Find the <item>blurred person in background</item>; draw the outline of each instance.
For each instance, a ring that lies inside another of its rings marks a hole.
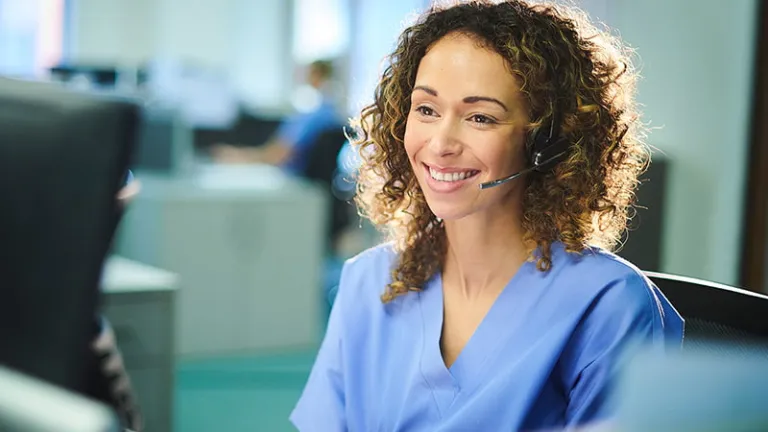
[[[306,79],[310,91],[299,92],[298,112],[284,120],[274,135],[266,144],[256,147],[246,147],[228,144],[219,144],[212,147],[211,154],[214,161],[223,164],[247,164],[260,163],[278,166],[293,174],[301,175],[307,163],[307,157],[320,134],[334,128],[342,128],[343,121],[339,114],[339,109],[333,95],[332,87],[334,76],[334,68],[332,62],[325,60],[318,60],[310,64],[307,69]]]
[[[365,216],[390,236],[390,242],[365,251],[346,262],[324,340],[291,420],[300,431],[379,430],[438,431],[567,430],[612,419],[609,396],[626,349],[639,341],[661,352],[681,349],[684,322],[664,296],[636,267],[610,252],[624,234],[639,175],[646,166],[648,154],[634,97],[636,75],[627,50],[611,35],[596,28],[578,9],[524,0],[474,0],[447,6],[436,5],[403,32],[375,91],[375,101],[362,112],[357,144],[363,162],[359,170],[357,203]]]

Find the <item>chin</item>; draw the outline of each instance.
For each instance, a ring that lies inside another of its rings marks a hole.
[[[473,213],[473,210],[463,205],[456,203],[433,203],[428,200],[426,201],[430,209],[435,216],[443,220],[456,220],[461,219]]]
[[[504,195],[499,196],[497,200],[493,200],[489,201],[470,196],[456,197],[447,197],[435,196],[429,193],[425,194],[426,203],[431,212],[437,217],[445,221],[454,221],[464,219],[472,215],[492,213],[514,213],[517,206],[521,201],[521,197],[519,195],[520,189],[516,188],[509,189],[511,190],[500,192]]]

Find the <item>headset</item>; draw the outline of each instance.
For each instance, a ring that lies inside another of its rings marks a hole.
[[[561,123],[558,110],[555,110],[549,121],[531,131],[527,148],[529,153],[528,163],[529,167],[506,177],[480,184],[480,189],[486,189],[506,183],[532,171],[543,172],[550,170],[567,156],[570,143],[561,133]]]

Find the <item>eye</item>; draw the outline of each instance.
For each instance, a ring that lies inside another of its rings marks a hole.
[[[420,106],[415,109],[415,111],[422,115],[427,116],[433,116],[435,115],[435,111],[431,108],[427,106]]]
[[[475,114],[470,117],[470,119],[473,123],[482,124],[493,124],[497,123],[496,120],[488,116],[480,114]]]

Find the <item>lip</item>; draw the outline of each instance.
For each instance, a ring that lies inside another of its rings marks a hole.
[[[481,171],[469,168],[457,168],[453,167],[447,168],[443,168],[424,163],[422,164],[427,185],[433,191],[437,193],[450,193],[455,192],[470,184],[474,183],[480,172]],[[470,171],[478,171],[475,175],[461,180],[448,182],[436,180],[430,175],[430,167],[441,173],[450,173]]]

